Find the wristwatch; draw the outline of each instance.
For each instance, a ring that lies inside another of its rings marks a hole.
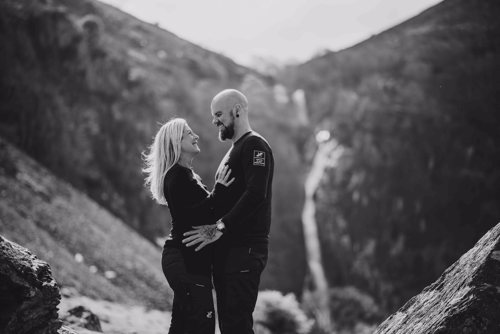
[[[216,223],[216,227],[217,231],[219,231],[223,233],[226,231],[226,228],[224,223],[220,220]]]

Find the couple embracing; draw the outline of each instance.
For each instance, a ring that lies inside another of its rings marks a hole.
[[[168,282],[174,293],[170,334],[213,334],[215,330],[215,313],[211,288],[215,287],[219,325],[222,334],[240,334],[253,333],[253,320],[252,315],[256,302],[261,274],[267,262],[268,252],[268,240],[271,218],[271,198],[274,161],[270,146],[264,138],[251,129],[248,117],[248,100],[242,93],[232,88],[221,92],[214,97],[211,104],[212,123],[219,128],[219,140],[230,140],[232,145],[218,167],[215,177],[216,184],[210,193],[192,168],[192,161],[199,152],[198,137],[184,119],[177,118],[169,121],[160,128],[146,157],[147,183],[155,200],[160,204],[168,205],[172,218],[172,229],[165,243],[162,256],[162,267]]]

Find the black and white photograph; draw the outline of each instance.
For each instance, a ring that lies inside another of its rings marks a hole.
[[[500,334],[500,0],[210,0],[0,0],[0,334]]]

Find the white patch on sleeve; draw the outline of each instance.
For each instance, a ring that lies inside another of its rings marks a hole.
[[[253,165],[256,166],[265,166],[265,152],[257,150],[254,150],[253,153]]]

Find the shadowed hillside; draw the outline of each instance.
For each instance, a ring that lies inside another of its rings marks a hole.
[[[141,153],[147,149],[161,123],[174,116],[185,117],[200,136],[201,153],[195,161],[195,169],[210,187],[213,183],[213,173],[229,145],[217,141],[217,128],[212,125],[209,108],[212,97],[221,89],[232,87],[242,90],[249,97],[254,129],[266,136],[274,150],[276,162],[271,243],[271,257],[263,281],[263,287],[300,293],[303,285],[304,265],[300,213],[303,201],[302,179],[304,170],[298,149],[305,130],[296,119],[295,105],[285,99],[277,99],[272,81],[218,54],[205,50],[153,25],[144,23],[112,7],[90,0],[48,1],[9,0],[0,2],[0,41],[2,48],[0,55],[0,133],[60,177],[68,181],[152,241],[165,237],[169,229],[168,210],[155,204],[143,184]]]
[[[63,287],[76,288],[80,293],[93,298],[128,304],[139,304],[164,310],[170,306],[171,298],[166,282],[160,268],[160,259],[161,249],[156,247],[86,196],[82,194],[66,183],[61,181],[40,165],[0,138],[0,234],[5,237],[33,251],[37,256],[50,264],[55,280]]]
[[[446,0],[414,18],[351,48],[314,59],[284,74],[290,86],[305,89],[310,117],[317,126],[331,131],[345,149],[338,167],[330,170],[317,197],[323,249],[327,274],[331,285],[340,286],[353,284],[375,296],[388,309],[393,309],[431,282],[490,228],[497,222],[500,215],[500,94],[500,2],[493,0],[474,2],[463,0]]]

